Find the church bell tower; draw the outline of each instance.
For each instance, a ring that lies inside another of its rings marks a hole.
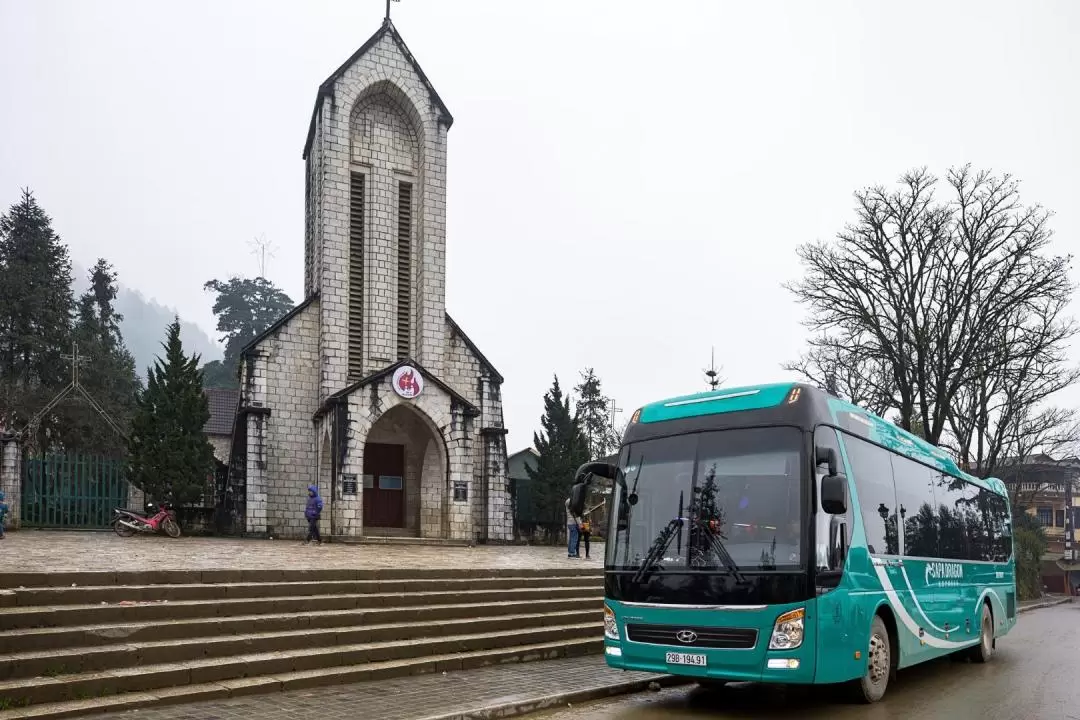
[[[446,346],[445,273],[446,140],[453,118],[388,17],[379,30],[319,87],[304,151],[306,165],[305,294],[320,296],[320,398],[403,359],[411,358],[434,374],[442,373]]]

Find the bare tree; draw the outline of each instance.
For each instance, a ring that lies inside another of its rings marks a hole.
[[[1080,369],[1069,366],[1066,352],[1067,342],[1075,333],[1075,324],[1065,317],[1069,296],[1045,298],[1039,305],[1023,304],[1002,328],[986,337],[984,357],[977,365],[975,376],[955,396],[948,417],[949,429],[956,442],[957,457],[966,466],[984,476],[995,474],[998,466],[1006,458],[1022,459],[1037,451],[1054,456],[1069,442],[1076,428],[1076,412],[1046,405],[1053,395],[1080,379]]]
[[[1021,204],[1017,180],[964,166],[946,174],[947,200],[939,201],[935,194],[939,181],[924,168],[906,173],[895,190],[880,185],[856,192],[856,220],[839,233],[835,243],[815,242],[798,248],[806,271],[803,279],[787,286],[809,310],[805,324],[816,336],[807,355],[790,366],[812,379],[832,375],[871,410],[896,409],[900,427],[918,431],[931,443],[954,442],[959,455],[983,463],[994,450],[999,457],[1010,420],[1038,415],[1032,409],[1077,377],[1061,363],[1063,348],[1078,329],[1061,314],[1073,288],[1067,275],[1070,258],[1048,255],[1050,213],[1041,207]]]

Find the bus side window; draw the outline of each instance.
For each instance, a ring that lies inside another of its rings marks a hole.
[[[815,515],[819,519],[816,526],[816,553],[818,570],[827,571],[841,571],[843,566],[850,543],[852,524],[850,502],[847,512],[842,515],[827,515],[822,509],[820,503],[820,487],[822,478],[827,474],[828,468],[823,464],[815,467],[816,500]],[[837,434],[834,429],[822,426],[815,431],[815,449],[832,450],[838,462],[838,473],[846,475]]]

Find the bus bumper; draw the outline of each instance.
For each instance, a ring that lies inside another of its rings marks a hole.
[[[627,605],[608,599],[607,606],[614,614],[619,639],[605,637],[605,658],[608,666],[621,669],[671,674],[708,680],[794,684],[813,684],[815,672],[816,623],[812,602],[743,609],[689,609],[676,606],[663,607]],[[777,619],[783,614],[800,609],[804,610],[802,642],[797,648],[771,651],[769,645]],[[698,634],[698,639],[689,643],[680,642],[676,637],[683,630]],[[703,644],[727,644],[740,646],[729,648],[707,647]],[[744,640],[731,643],[732,634]],[[753,642],[747,639],[753,630]]]

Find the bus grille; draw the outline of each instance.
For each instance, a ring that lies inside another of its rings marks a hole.
[[[755,647],[758,633],[757,629],[709,627],[690,627],[666,625],[627,624],[627,636],[630,641],[641,643],[686,647],[729,649],[751,649]],[[690,642],[679,641],[678,635],[684,631],[690,631],[697,636]]]

